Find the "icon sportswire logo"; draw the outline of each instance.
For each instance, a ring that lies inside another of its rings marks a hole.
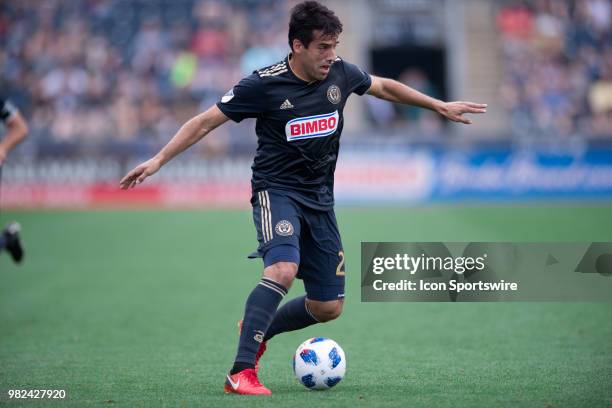
[[[288,142],[299,140],[329,136],[337,130],[339,119],[338,111],[337,110],[331,113],[324,114],[305,117],[293,119],[286,124],[285,129],[287,140]]]

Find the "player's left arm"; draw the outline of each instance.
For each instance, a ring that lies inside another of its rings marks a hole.
[[[445,102],[431,97],[393,79],[378,77],[371,75],[371,85],[367,93],[376,97],[393,102],[398,103],[416,106],[432,110],[436,112],[450,120],[466,124],[472,124],[471,120],[462,116],[466,113],[486,113],[486,104],[461,101],[449,102]]]
[[[10,151],[18,145],[26,136],[28,131],[28,127],[26,122],[22,115],[17,111],[14,111],[5,121],[5,123],[7,130],[5,137],[0,142],[0,166],[5,161]]]

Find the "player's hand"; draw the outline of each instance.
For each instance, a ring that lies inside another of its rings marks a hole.
[[[463,117],[463,114],[468,113],[481,114],[486,112],[487,104],[483,104],[463,101],[458,101],[454,102],[443,102],[437,109],[438,113],[452,121],[468,124],[472,124],[472,120]]]
[[[153,158],[139,165],[128,173],[120,182],[120,188],[126,190],[134,187],[138,184],[142,183],[146,178],[156,173],[161,167],[161,163],[157,158]]]

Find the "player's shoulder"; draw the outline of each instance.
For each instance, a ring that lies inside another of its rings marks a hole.
[[[287,63],[287,59],[282,60],[275,63],[259,69],[253,72],[253,74],[258,76],[262,81],[266,81],[266,79],[270,79],[279,77],[283,75],[283,74],[287,74],[289,69]]]
[[[337,56],[333,64],[334,67],[339,68],[345,73],[348,68],[348,70],[356,68],[357,66],[339,56]]]

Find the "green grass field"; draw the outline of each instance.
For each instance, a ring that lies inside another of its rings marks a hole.
[[[341,209],[337,211],[347,257],[347,301],[344,314],[334,322],[279,336],[272,340],[262,362],[261,379],[274,393],[269,399],[223,395],[222,384],[235,352],[237,337],[236,322],[241,316],[245,297],[260,277],[261,263],[245,259],[256,243],[249,211],[16,212],[1,215],[3,220],[17,219],[22,223],[27,251],[26,263],[16,268],[5,253],[0,258],[0,404],[31,406],[228,406],[248,400],[250,406],[271,405],[299,407],[338,406],[457,407],[571,407],[612,406],[612,303],[360,303],[359,242],[363,241],[612,241],[612,208],[597,206],[580,208],[560,206],[552,208],[532,207],[376,209]],[[347,352],[347,377],[335,388],[326,392],[310,392],[295,381],[289,360],[301,341],[319,335],[335,338]],[[69,397],[63,401],[8,401],[5,391],[16,388],[65,389]],[[289,296],[303,292],[302,282],[296,281]]]

